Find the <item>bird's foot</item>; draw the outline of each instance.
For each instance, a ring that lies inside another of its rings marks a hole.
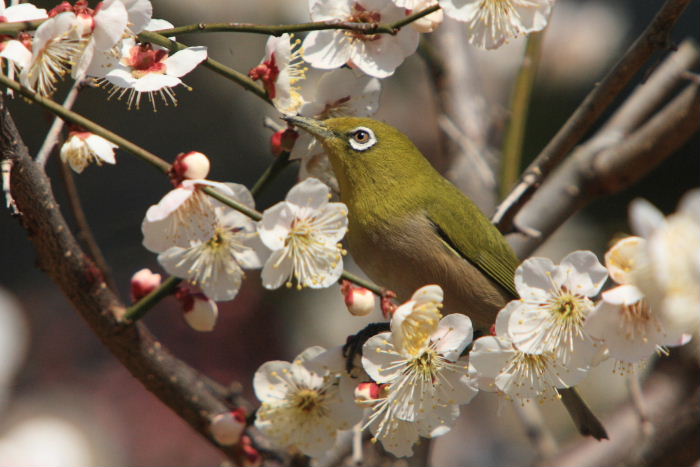
[[[365,342],[373,336],[382,332],[386,332],[390,330],[390,326],[388,322],[382,322],[378,323],[371,323],[357,333],[348,337],[345,344],[342,349],[342,353],[345,358],[346,370],[351,375],[354,367],[355,358],[362,355],[362,348]]]

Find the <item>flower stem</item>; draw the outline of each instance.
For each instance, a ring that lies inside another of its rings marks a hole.
[[[366,280],[356,275],[345,270],[342,274],[341,278],[349,281],[361,287],[363,287],[371,291],[377,295],[381,297],[384,291],[384,289],[376,284],[368,280]]]
[[[522,150],[528,110],[532,91],[540,57],[543,32],[529,34],[524,57],[513,88],[510,104],[511,113],[503,144],[500,188],[500,195],[501,199],[507,195],[517,179],[520,172],[522,156]]]
[[[123,316],[122,320],[129,324],[135,322],[144,316],[148,311],[165,297],[173,293],[182,280],[182,279],[174,276],[170,276],[156,289],[144,297],[135,304],[128,308]]]
[[[0,73],[0,84],[1,84],[18,92],[28,99],[42,106],[67,121],[81,126],[93,133],[99,135],[148,162],[163,172],[167,173],[171,165],[154,154],[144,149],[124,138],[114,133],[81,115],[65,108],[51,99],[44,97],[15,81],[8,78]]]
[[[290,158],[290,153],[286,151],[274,158],[272,162],[256,182],[251,190],[252,197],[257,197],[260,192],[265,186],[287,167],[290,163],[289,156]]]
[[[190,33],[203,32],[230,32],[249,33],[279,36],[285,33],[305,32],[319,30],[349,30],[367,34],[375,34],[379,33],[390,34],[395,34],[404,26],[440,9],[439,5],[433,5],[395,22],[386,24],[378,23],[366,23],[334,20],[284,25],[264,25],[249,23],[198,23],[155,31],[159,34],[166,37]]]

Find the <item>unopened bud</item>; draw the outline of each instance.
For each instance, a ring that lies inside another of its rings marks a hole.
[[[161,275],[153,272],[147,267],[136,272],[131,279],[131,297],[132,303],[136,302],[150,293],[161,285]]]
[[[371,291],[365,288],[356,286],[348,281],[343,281],[341,288],[348,311],[355,316],[365,316],[371,313],[375,307],[375,296]]]
[[[220,444],[226,446],[238,443],[245,428],[246,424],[246,418],[245,411],[240,408],[230,412],[218,414],[212,418],[210,425],[210,431],[215,440]]]
[[[195,293],[190,291],[186,288],[180,288],[176,294],[176,298],[181,302],[183,306],[184,318],[188,325],[195,330],[202,332],[208,332],[214,330],[218,315],[218,308],[215,302],[201,293]]]
[[[172,166],[170,173],[171,179],[176,186],[185,179],[195,180],[205,179],[210,171],[210,162],[206,155],[192,150],[191,152],[179,154]]]
[[[622,239],[615,243],[605,254],[605,264],[612,279],[619,284],[628,284],[633,282],[632,277],[635,271],[639,270],[641,264],[644,260],[644,251],[646,243],[644,238],[634,236],[630,236]]]
[[[285,152],[291,152],[292,149],[299,135],[295,130],[288,128],[281,130],[274,133],[271,138],[271,150],[274,156],[278,156]]]

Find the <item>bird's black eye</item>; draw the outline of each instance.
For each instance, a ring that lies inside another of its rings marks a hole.
[[[349,142],[351,147],[357,151],[364,151],[372,147],[377,141],[373,131],[371,129],[364,127],[359,127],[354,129],[349,132]]]

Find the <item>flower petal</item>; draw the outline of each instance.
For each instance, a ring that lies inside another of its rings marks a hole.
[[[183,49],[170,56],[163,61],[166,66],[166,75],[178,78],[192,71],[196,66],[207,58],[207,47],[203,46],[196,46]]]

